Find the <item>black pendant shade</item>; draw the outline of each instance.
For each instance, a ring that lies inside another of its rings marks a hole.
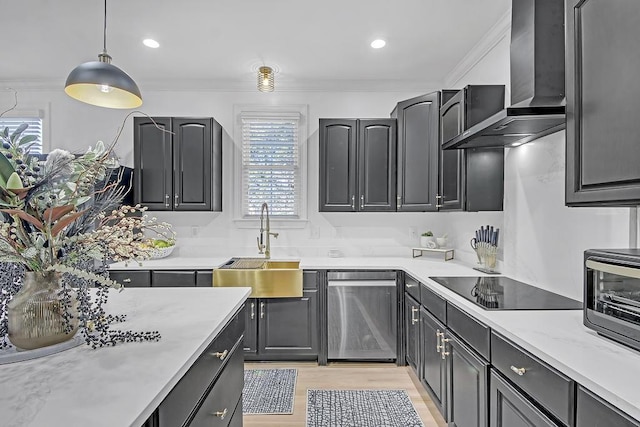
[[[137,85],[129,75],[117,67],[107,62],[92,61],[81,64],[71,71],[66,81],[65,92],[71,97],[86,103],[102,107],[123,109],[136,108],[143,104],[140,91]]]
[[[103,52],[97,56],[99,60],[83,63],[73,69],[67,78],[65,86],[65,91],[70,97],[89,104],[109,108],[123,109],[136,108],[143,104],[140,91],[137,85],[131,77],[119,68],[111,64],[111,57],[107,52],[106,46],[107,10],[107,2],[104,0]]]

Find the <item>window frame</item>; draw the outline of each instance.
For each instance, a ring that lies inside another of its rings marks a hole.
[[[305,228],[308,221],[308,174],[307,153],[308,121],[308,105],[284,105],[274,106],[249,104],[251,105],[234,105],[234,136],[232,141],[234,146],[233,152],[234,156],[233,202],[234,224],[239,228],[259,228],[259,216],[245,216],[243,210],[243,159],[242,120],[243,114],[257,117],[272,118],[290,118],[293,113],[299,116],[298,128],[299,182],[300,186],[299,193],[299,211],[297,217],[270,217],[272,228]]]

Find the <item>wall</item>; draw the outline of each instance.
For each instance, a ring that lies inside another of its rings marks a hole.
[[[630,208],[569,208],[564,205],[565,163],[565,132],[561,131],[521,146],[505,149],[505,196],[503,241],[504,261],[503,272],[513,278],[531,283],[577,299],[582,300],[583,260],[583,250],[591,248],[629,247],[630,237],[629,220]],[[469,56],[477,58],[476,62],[462,73],[458,70],[453,70],[459,77],[449,83],[455,87],[461,87],[467,84],[505,84],[509,85],[509,29],[499,35],[493,34],[495,43],[481,42]],[[468,59],[462,63],[470,63]]]
[[[272,239],[272,254],[274,258],[285,256],[325,256],[333,248],[348,256],[370,255],[387,255],[410,256],[410,247],[418,245],[419,234],[429,229],[439,236],[447,234],[452,246],[462,249],[456,252],[456,258],[475,261],[475,255],[469,247],[469,238],[481,224],[491,224],[497,227],[502,227],[502,213],[318,213],[318,119],[322,117],[387,117],[398,101],[438,89],[438,87],[418,92],[276,92],[269,94],[254,92],[184,91],[144,91],[143,110],[146,114],[168,116],[213,116],[220,122],[225,130],[223,145],[223,213],[154,213],[159,219],[172,223],[178,234],[179,243],[177,253],[194,256],[225,255],[257,255],[256,242],[258,223],[253,224],[252,228],[242,228],[234,221],[233,198],[237,193],[233,187],[233,173],[234,155],[240,151],[234,139],[233,104],[285,105],[307,104],[309,114],[307,147],[308,157],[306,166],[308,197],[307,203],[308,223],[302,228],[285,228],[275,221],[271,228],[281,234],[277,240]],[[114,139],[128,112],[104,109],[83,104],[69,98],[60,90],[19,89],[19,103],[21,108],[46,108],[49,114],[48,148],[63,148],[80,153],[100,139],[107,143]],[[133,162],[132,117],[125,121],[115,149],[123,164],[131,166]],[[0,106],[10,105],[12,98],[8,93],[0,93]]]

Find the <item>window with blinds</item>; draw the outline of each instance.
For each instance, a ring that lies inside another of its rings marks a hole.
[[[28,124],[28,128],[22,133],[22,137],[30,135],[36,136],[38,138],[28,145],[28,151],[33,154],[41,154],[43,145],[42,130],[42,119],[39,117],[0,117],[0,132],[4,132],[4,128],[8,128],[8,134],[11,135],[20,125],[24,123]]]
[[[299,130],[300,115],[296,113],[283,113],[266,115],[242,113],[241,117],[242,137],[242,186],[243,190],[242,211],[244,217],[259,216],[263,202],[268,203],[270,216],[282,218],[295,218],[299,217],[301,181],[299,167],[300,163]]]

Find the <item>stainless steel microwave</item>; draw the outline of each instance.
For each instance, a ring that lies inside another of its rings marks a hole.
[[[613,249],[609,250],[587,250],[584,254],[585,269],[584,280],[584,325],[599,332],[598,333],[636,349],[640,351],[640,249]]]

